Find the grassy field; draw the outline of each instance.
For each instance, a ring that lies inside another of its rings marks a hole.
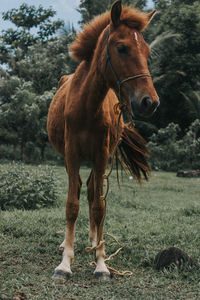
[[[115,235],[124,246],[122,252],[108,264],[120,270],[131,270],[134,275],[123,277],[115,276],[109,281],[103,281],[93,278],[93,269],[90,265],[94,255],[85,253],[85,247],[89,245],[88,240],[88,211],[86,187],[85,183],[88,173],[86,168],[82,168],[81,175],[84,183],[81,194],[79,218],[77,224],[75,250],[75,260],[72,266],[73,275],[68,281],[62,280],[56,281],[51,278],[55,267],[61,262],[61,254],[58,248],[64,237],[65,219],[65,204],[67,185],[67,180],[64,168],[56,167],[55,171],[60,179],[60,203],[59,207],[34,211],[24,211],[0,212],[0,231],[1,237],[0,248],[0,299],[64,299],[160,299],[200,299],[200,272],[198,268],[187,269],[180,271],[176,268],[158,272],[153,267],[153,260],[158,251],[173,246],[179,247],[200,263],[200,179],[189,179],[177,178],[175,173],[153,172],[150,181],[140,186],[134,181],[124,176],[120,191],[117,185],[115,170],[111,176],[111,184],[107,202],[107,213],[104,231]],[[106,248],[107,256],[116,250],[118,246],[114,245]],[[112,242],[109,237],[105,237],[108,243]],[[37,166],[28,166],[33,169]]]

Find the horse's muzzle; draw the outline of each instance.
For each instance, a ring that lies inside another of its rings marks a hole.
[[[159,105],[160,104],[159,99],[155,100],[152,100],[150,97],[146,96],[142,98],[140,106],[141,106],[141,113],[145,115],[152,115],[156,110]]]
[[[139,101],[135,99],[132,99],[131,102],[131,106],[134,114],[138,114],[142,116],[150,116],[155,112],[158,107],[160,103],[159,99],[153,100],[148,96],[143,96],[141,100]]]

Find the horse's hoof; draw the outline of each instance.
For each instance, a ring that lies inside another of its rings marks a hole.
[[[54,274],[52,278],[55,279],[69,279],[71,275],[71,273],[67,272],[62,271],[64,270],[55,270]]]
[[[112,277],[110,273],[104,272],[95,272],[94,275],[95,279],[97,279],[110,280]]]

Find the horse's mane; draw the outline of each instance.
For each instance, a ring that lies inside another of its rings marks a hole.
[[[105,28],[110,22],[111,19],[109,11],[105,13],[96,17],[89,23],[83,26],[83,31],[78,34],[75,41],[70,47],[71,54],[74,59],[78,61],[87,60],[87,61],[91,59],[93,55],[99,37],[102,32]],[[120,22],[131,28],[134,28],[142,32],[148,24],[148,19],[145,14],[137,10],[130,7],[123,7],[120,19]]]

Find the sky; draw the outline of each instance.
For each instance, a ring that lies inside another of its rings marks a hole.
[[[23,3],[25,3],[29,5],[33,5],[37,7],[41,5],[45,8],[49,8],[50,6],[57,12],[56,17],[56,19],[60,19],[64,20],[66,24],[70,23],[72,26],[72,22],[76,30],[78,27],[78,22],[80,19],[80,14],[75,10],[79,7],[80,0],[0,0],[0,31],[7,28],[12,27],[11,22],[2,20],[2,12],[8,11],[9,10],[13,8],[19,8],[19,6]],[[148,0],[148,7],[152,7],[152,1]]]

